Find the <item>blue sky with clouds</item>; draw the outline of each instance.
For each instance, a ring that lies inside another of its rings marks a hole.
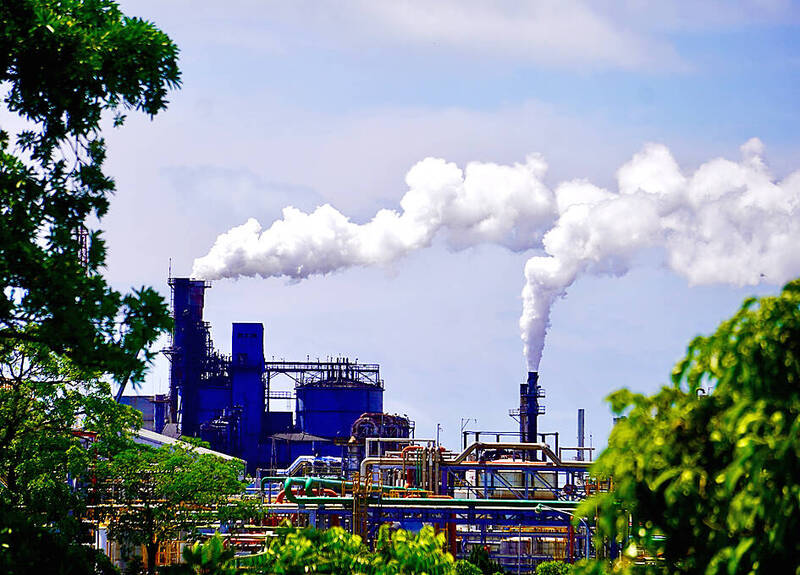
[[[798,99],[800,95],[800,8],[793,2],[577,2],[229,2],[136,0],[121,3],[127,12],[154,21],[180,44],[184,83],[167,112],[152,120],[131,115],[126,127],[109,134],[109,167],[120,189],[104,224],[110,245],[109,278],[120,287],[150,283],[167,294],[166,277],[170,259],[176,276],[190,273],[193,259],[205,254],[219,234],[253,216],[267,226],[287,204],[308,210],[328,201],[358,222],[368,220],[380,207],[394,208],[406,189],[405,174],[417,161],[432,155],[463,165],[469,161],[520,162],[530,153],[540,153],[548,163],[547,184],[580,177],[614,189],[616,171],[648,142],[666,143],[686,173],[717,156],[739,159],[739,145],[756,136],[766,144],[765,158],[777,180],[800,167]],[[461,417],[476,418],[483,428],[513,428],[506,411],[517,403],[518,386],[525,374],[518,327],[523,267],[528,255],[483,245],[454,253],[438,242],[385,268],[349,270],[292,284],[280,279],[219,280],[208,294],[206,311],[218,346],[228,350],[231,321],[260,321],[266,324],[268,356],[299,358],[344,354],[382,364],[388,410],[406,413],[417,420],[419,435],[430,435],[441,422],[446,440],[455,445]],[[634,271],[623,277],[581,277],[555,305],[541,368],[548,412],[540,426],[563,432],[566,444],[575,440],[575,409],[585,407],[595,444],[603,444],[611,422],[603,397],[621,385],[648,391],[664,381],[691,337],[709,331],[750,293],[775,293],[777,285],[692,287],[645,254]],[[161,360],[142,389],[166,389],[166,366]]]

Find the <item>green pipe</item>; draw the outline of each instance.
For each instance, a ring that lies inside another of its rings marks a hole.
[[[265,477],[261,479],[261,489],[263,492],[264,484],[268,482],[278,483],[281,482],[285,483],[287,479],[292,479],[292,485],[304,485],[306,492],[315,484],[325,487],[330,487],[341,488],[343,484],[347,488],[352,489],[353,485],[352,481],[347,481],[314,477],[285,477],[287,476],[277,477]],[[388,492],[400,490],[405,491],[424,491],[417,488],[412,488],[385,486],[381,486],[381,491]]]
[[[352,482],[335,480],[315,477],[308,477],[305,484],[306,494],[316,484],[325,487],[341,487],[343,483],[347,487],[353,488]],[[413,488],[389,486],[382,486],[380,488],[382,492],[403,491],[419,492],[424,490],[417,488]]]
[[[352,487],[352,482],[350,481],[318,478],[313,478],[321,484],[327,486],[332,486],[341,487],[343,483],[347,487]],[[263,491],[265,483],[269,482],[272,483],[284,483],[288,476],[270,476],[268,477],[263,477],[260,482],[261,490]],[[307,476],[303,477],[289,477],[298,481],[292,484],[304,484],[307,480],[312,478]]]
[[[262,477],[260,481],[260,490],[263,491],[264,489],[264,484],[267,482],[273,483],[282,482],[287,478],[285,477],[268,476],[266,477]]]
[[[530,508],[540,504],[558,510],[558,507],[573,508],[580,503],[576,501],[526,500],[463,499],[431,498],[367,498],[367,502],[378,502],[382,505],[391,505],[409,507],[440,507],[444,508],[453,507],[463,508],[468,507],[521,508]],[[285,497],[288,501],[300,505],[352,505],[353,497],[316,497],[298,496],[293,493],[291,487],[301,483],[300,478],[290,478],[285,479],[284,488]],[[309,485],[308,481],[303,485]]]

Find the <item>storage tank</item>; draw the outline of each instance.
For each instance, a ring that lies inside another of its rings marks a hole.
[[[353,424],[363,413],[383,412],[383,387],[379,384],[357,381],[355,377],[348,377],[347,368],[327,374],[324,380],[299,385],[295,388],[297,407],[297,425],[304,433],[327,438],[349,438]]]

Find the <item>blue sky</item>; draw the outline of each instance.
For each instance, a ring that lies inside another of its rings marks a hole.
[[[289,204],[307,210],[327,201],[360,222],[382,207],[395,207],[406,189],[404,174],[418,161],[430,155],[463,165],[468,161],[517,162],[536,151],[549,163],[548,184],[579,177],[613,189],[616,171],[648,142],[666,143],[686,174],[713,157],[739,158],[739,145],[756,136],[766,144],[765,158],[777,180],[799,168],[800,8],[791,2],[559,2],[289,2],[123,1],[124,11],[156,22],[180,44],[184,85],[167,112],[152,120],[131,115],[127,126],[109,134],[109,167],[120,189],[104,224],[110,246],[109,277],[120,288],[150,283],[167,295],[166,277],[170,259],[176,276],[190,273],[193,259],[205,254],[219,234],[253,216],[267,226]],[[523,265],[530,253],[513,253],[495,246],[478,246],[454,253],[438,242],[386,268],[349,270],[292,284],[280,279],[219,280],[208,294],[207,314],[218,346],[228,350],[231,321],[260,321],[266,324],[268,355],[298,359],[342,354],[383,365],[387,410],[406,413],[417,421],[419,435],[430,435],[441,422],[446,440],[455,446],[461,417],[477,418],[480,428],[513,429],[507,410],[517,403],[518,385],[525,376],[518,326]],[[574,442],[576,408],[587,408],[587,424],[597,446],[605,441],[611,420],[602,398],[620,386],[649,391],[665,381],[689,340],[731,314],[746,295],[775,293],[777,285],[695,287],[645,255],[635,270],[621,278],[581,276],[554,308],[541,367],[548,411],[540,427],[561,431],[567,443]],[[161,360],[142,389],[166,389],[165,364]]]

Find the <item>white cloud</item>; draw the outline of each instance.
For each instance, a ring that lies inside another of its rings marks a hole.
[[[668,2],[653,0],[595,0],[592,5],[597,9],[627,26],[653,33],[666,33],[727,31],[756,26],[797,23],[800,12],[797,5],[790,0],[704,0],[700,2],[693,0],[675,0]]]
[[[641,68],[658,63],[672,65],[679,61],[674,49],[664,41],[647,35],[647,29],[633,30],[593,9],[591,4],[573,0],[562,0],[558,2],[483,2],[472,0],[452,0],[433,2],[412,0],[386,3],[365,2],[361,4],[363,10],[402,41],[444,45],[477,54],[486,54],[548,65],[580,66],[585,64],[627,68]]]
[[[789,0],[692,1],[662,2],[642,0],[499,0],[492,2],[473,0],[400,0],[381,2],[369,0],[348,0],[337,2],[298,0],[294,2],[245,0],[216,3],[193,0],[173,0],[169,3],[153,0],[138,0],[123,8],[134,14],[153,18],[181,44],[199,40],[211,49],[218,46],[238,48],[251,53],[283,58],[304,47],[361,53],[365,50],[417,50],[432,54],[449,53],[472,59],[481,58],[569,69],[603,68],[644,70],[687,69],[692,64],[683,61],[675,47],[674,33],[721,32],[757,26],[800,22],[800,10]]]
[[[406,50],[411,47],[426,51],[446,50],[472,58],[482,57],[570,68],[592,66],[635,69],[682,65],[668,39],[652,33],[651,26],[630,27],[624,17],[602,13],[590,2],[563,0],[557,2],[449,0],[434,2],[415,0],[384,2],[357,0],[341,2],[264,2],[240,0],[222,4],[176,0],[168,4],[138,1],[125,8],[139,15],[158,14],[158,23],[180,42],[188,41],[199,29],[212,31],[201,38],[205,44],[235,46],[257,53],[281,55],[303,46],[360,52],[384,48]]]

